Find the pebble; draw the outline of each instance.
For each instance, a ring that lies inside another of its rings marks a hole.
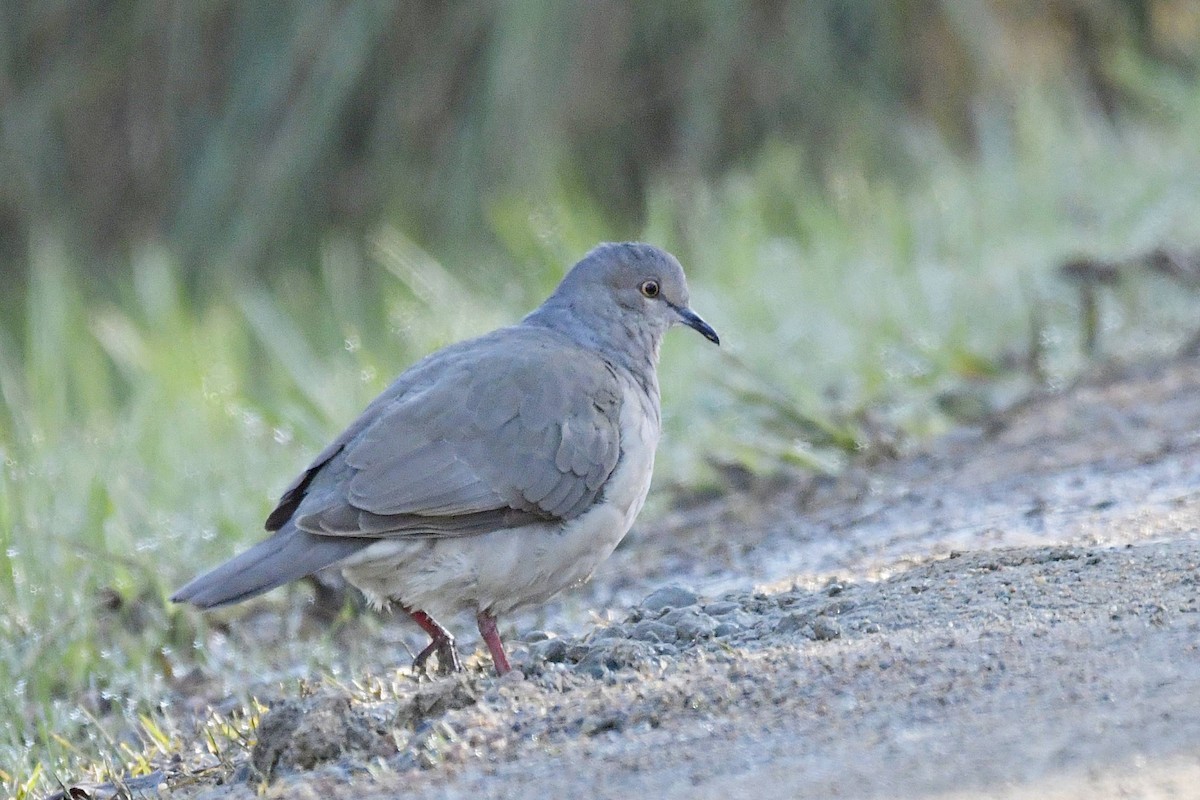
[[[857,608],[857,604],[850,600],[842,600],[830,603],[820,610],[820,614],[828,616],[838,616],[847,613]]]
[[[592,648],[588,645],[581,642],[577,642],[568,646],[566,660],[577,664],[590,653]]]
[[[646,597],[640,605],[647,611],[659,611],[669,608],[684,608],[697,604],[699,599],[695,592],[678,585],[668,585],[657,590]]]
[[[600,629],[594,632],[591,637],[593,641],[601,641],[605,640],[627,638],[627,631],[620,625],[615,624],[608,627]]]
[[[741,604],[735,601],[730,601],[726,600],[707,604],[703,606],[703,611],[708,614],[715,617],[723,616],[732,613],[741,609]]]
[[[808,626],[810,621],[810,615],[804,612],[791,612],[781,616],[775,627],[776,633],[785,634],[799,632]]]
[[[568,645],[563,639],[544,639],[529,646],[529,652],[535,661],[557,663],[565,660],[568,653]]]
[[[597,678],[605,677],[606,673],[627,667],[644,660],[652,655],[653,651],[647,643],[621,639],[622,640],[606,640],[594,643],[576,666],[576,671]]]
[[[841,638],[842,632],[840,625],[828,617],[818,616],[811,621],[811,629],[810,638],[820,641],[826,641]]]
[[[717,626],[716,620],[694,607],[672,609],[659,619],[659,623],[673,627],[677,633],[676,638],[681,641],[692,641],[711,637]]]
[[[713,632],[714,638],[723,638],[734,635],[740,632],[743,628],[737,624],[725,621],[721,621],[716,627]]]
[[[642,641],[655,642],[674,642],[678,637],[678,631],[673,625],[653,620],[644,620],[635,625],[629,633],[629,638]]]

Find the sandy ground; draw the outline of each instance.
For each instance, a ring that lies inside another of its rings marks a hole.
[[[480,661],[466,676],[422,682],[388,676],[385,691],[345,694],[328,688],[304,698],[275,696],[252,754],[234,773],[216,771],[200,780],[165,778],[171,797],[251,798],[264,788],[267,797],[720,797],[1059,798],[1200,796],[1200,397],[1200,362],[1192,358],[1100,376],[1058,395],[1035,398],[983,427],[955,432],[909,458],[798,486],[775,487],[674,515],[635,534],[575,597],[511,624],[526,640],[512,646],[520,675],[497,681]],[[613,610],[581,625],[578,608]]]

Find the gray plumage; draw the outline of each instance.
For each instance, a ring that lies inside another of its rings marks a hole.
[[[553,295],[520,323],[443,349],[414,364],[360,415],[286,490],[265,524],[273,536],[180,589],[172,599],[206,608],[235,603],[335,564],[376,602],[394,601],[429,620],[446,638],[431,630],[436,645],[445,645],[449,635],[420,610],[429,605],[453,612],[467,607],[494,622],[494,614],[547,597],[594,569],[591,547],[602,560],[625,532],[644,500],[658,434],[658,390],[655,372],[660,338],[673,323],[688,324],[716,343],[712,329],[687,308],[687,289],[681,268],[672,256],[650,245],[624,244],[598,246],[570,271]],[[556,536],[564,552],[563,564],[553,558]]]

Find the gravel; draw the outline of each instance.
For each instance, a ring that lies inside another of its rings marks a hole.
[[[612,773],[586,793],[594,797],[669,796],[677,785],[693,785],[696,797],[716,797],[740,784],[794,797],[863,796],[894,788],[901,797],[954,789],[973,792],[1004,785],[1039,785],[1069,765],[1094,778],[1123,757],[1165,761],[1200,743],[1200,719],[1185,711],[1200,702],[1200,615],[1200,540],[1115,548],[1026,548],[963,554],[911,568],[884,581],[843,584],[835,619],[827,593],[795,589],[765,596],[752,591],[728,594],[711,604],[753,620],[734,648],[710,638],[694,638],[682,649],[610,634],[614,631],[673,630],[706,615],[696,606],[665,612],[676,624],[647,619],[655,609],[631,608],[632,624],[619,623],[580,637],[546,638],[528,645],[517,679],[496,680],[481,669],[464,676],[401,686],[395,698],[355,703],[338,691],[276,701],[263,721],[248,771],[213,797],[250,797],[262,775],[271,775],[270,797],[311,788],[326,796],[476,797],[582,791],[589,759]],[[534,652],[554,642],[563,645],[561,662],[538,659]]]
[[[163,770],[172,798],[253,798],[269,774],[266,797],[493,798],[532,796],[725,798],[735,796],[942,798],[1187,797],[1200,782],[1200,668],[1200,362],[1191,359],[1117,373],[1029,403],[978,430],[955,432],[926,451],[889,465],[768,495],[731,497],[717,509],[666,520],[657,535],[634,537],[574,600],[600,612],[588,625],[552,605],[510,641],[515,672],[497,680],[481,658],[462,677],[417,681],[379,664],[390,690],[379,696],[325,688],[303,697],[275,688],[255,746],[232,772],[185,780]]]

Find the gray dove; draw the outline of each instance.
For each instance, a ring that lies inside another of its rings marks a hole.
[[[688,307],[689,294],[682,268],[674,256],[647,243],[604,243],[592,250],[569,271],[552,295],[518,324],[434,352],[405,371],[289,485],[265,523],[271,537],[185,585],[171,599],[207,609],[239,602],[326,568],[335,567],[377,607],[398,604],[432,639],[413,664],[421,671],[435,652],[442,672],[462,670],[452,634],[432,616],[472,611],[499,675],[510,669],[497,628],[497,618],[517,608],[543,602],[563,589],[585,581],[627,533],[647,496],[660,429],[660,399],[656,370],[661,339],[671,326],[683,323],[719,345],[717,333]]]

